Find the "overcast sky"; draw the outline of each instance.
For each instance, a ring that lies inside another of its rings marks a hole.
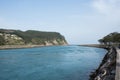
[[[97,40],[108,34],[112,32],[120,32],[120,0],[0,0],[0,28],[11,29],[28,30],[50,31],[60,32],[61,34],[65,36],[66,40],[71,44],[82,44],[97,43]]]

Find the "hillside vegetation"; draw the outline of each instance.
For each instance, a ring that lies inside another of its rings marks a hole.
[[[107,35],[98,41],[102,44],[109,45],[119,45],[120,43],[120,33],[116,32],[112,32],[114,33],[111,33]]]
[[[27,45],[25,44],[34,45],[63,45],[67,44],[66,39],[65,41],[64,35],[63,37],[60,33],[56,32],[46,32],[40,31],[30,30],[26,31],[14,30],[0,29],[0,45]]]

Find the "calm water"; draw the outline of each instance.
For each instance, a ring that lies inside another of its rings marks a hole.
[[[97,68],[102,59],[106,52],[104,49],[94,48],[85,47],[75,46],[56,46],[52,47],[43,47],[39,48],[21,49],[4,50],[0,50],[0,80],[88,80],[90,72]]]

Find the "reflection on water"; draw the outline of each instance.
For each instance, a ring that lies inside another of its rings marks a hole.
[[[21,49],[4,50],[0,50],[0,80],[88,80],[88,79],[90,72],[98,66],[102,59],[105,54],[106,51],[102,49],[96,48],[92,48],[76,46],[56,46],[52,47],[43,47],[39,48]]]

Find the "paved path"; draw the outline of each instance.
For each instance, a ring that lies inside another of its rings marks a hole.
[[[120,49],[117,49],[117,56],[116,60],[117,58],[116,63],[116,71],[115,80],[120,80]]]

